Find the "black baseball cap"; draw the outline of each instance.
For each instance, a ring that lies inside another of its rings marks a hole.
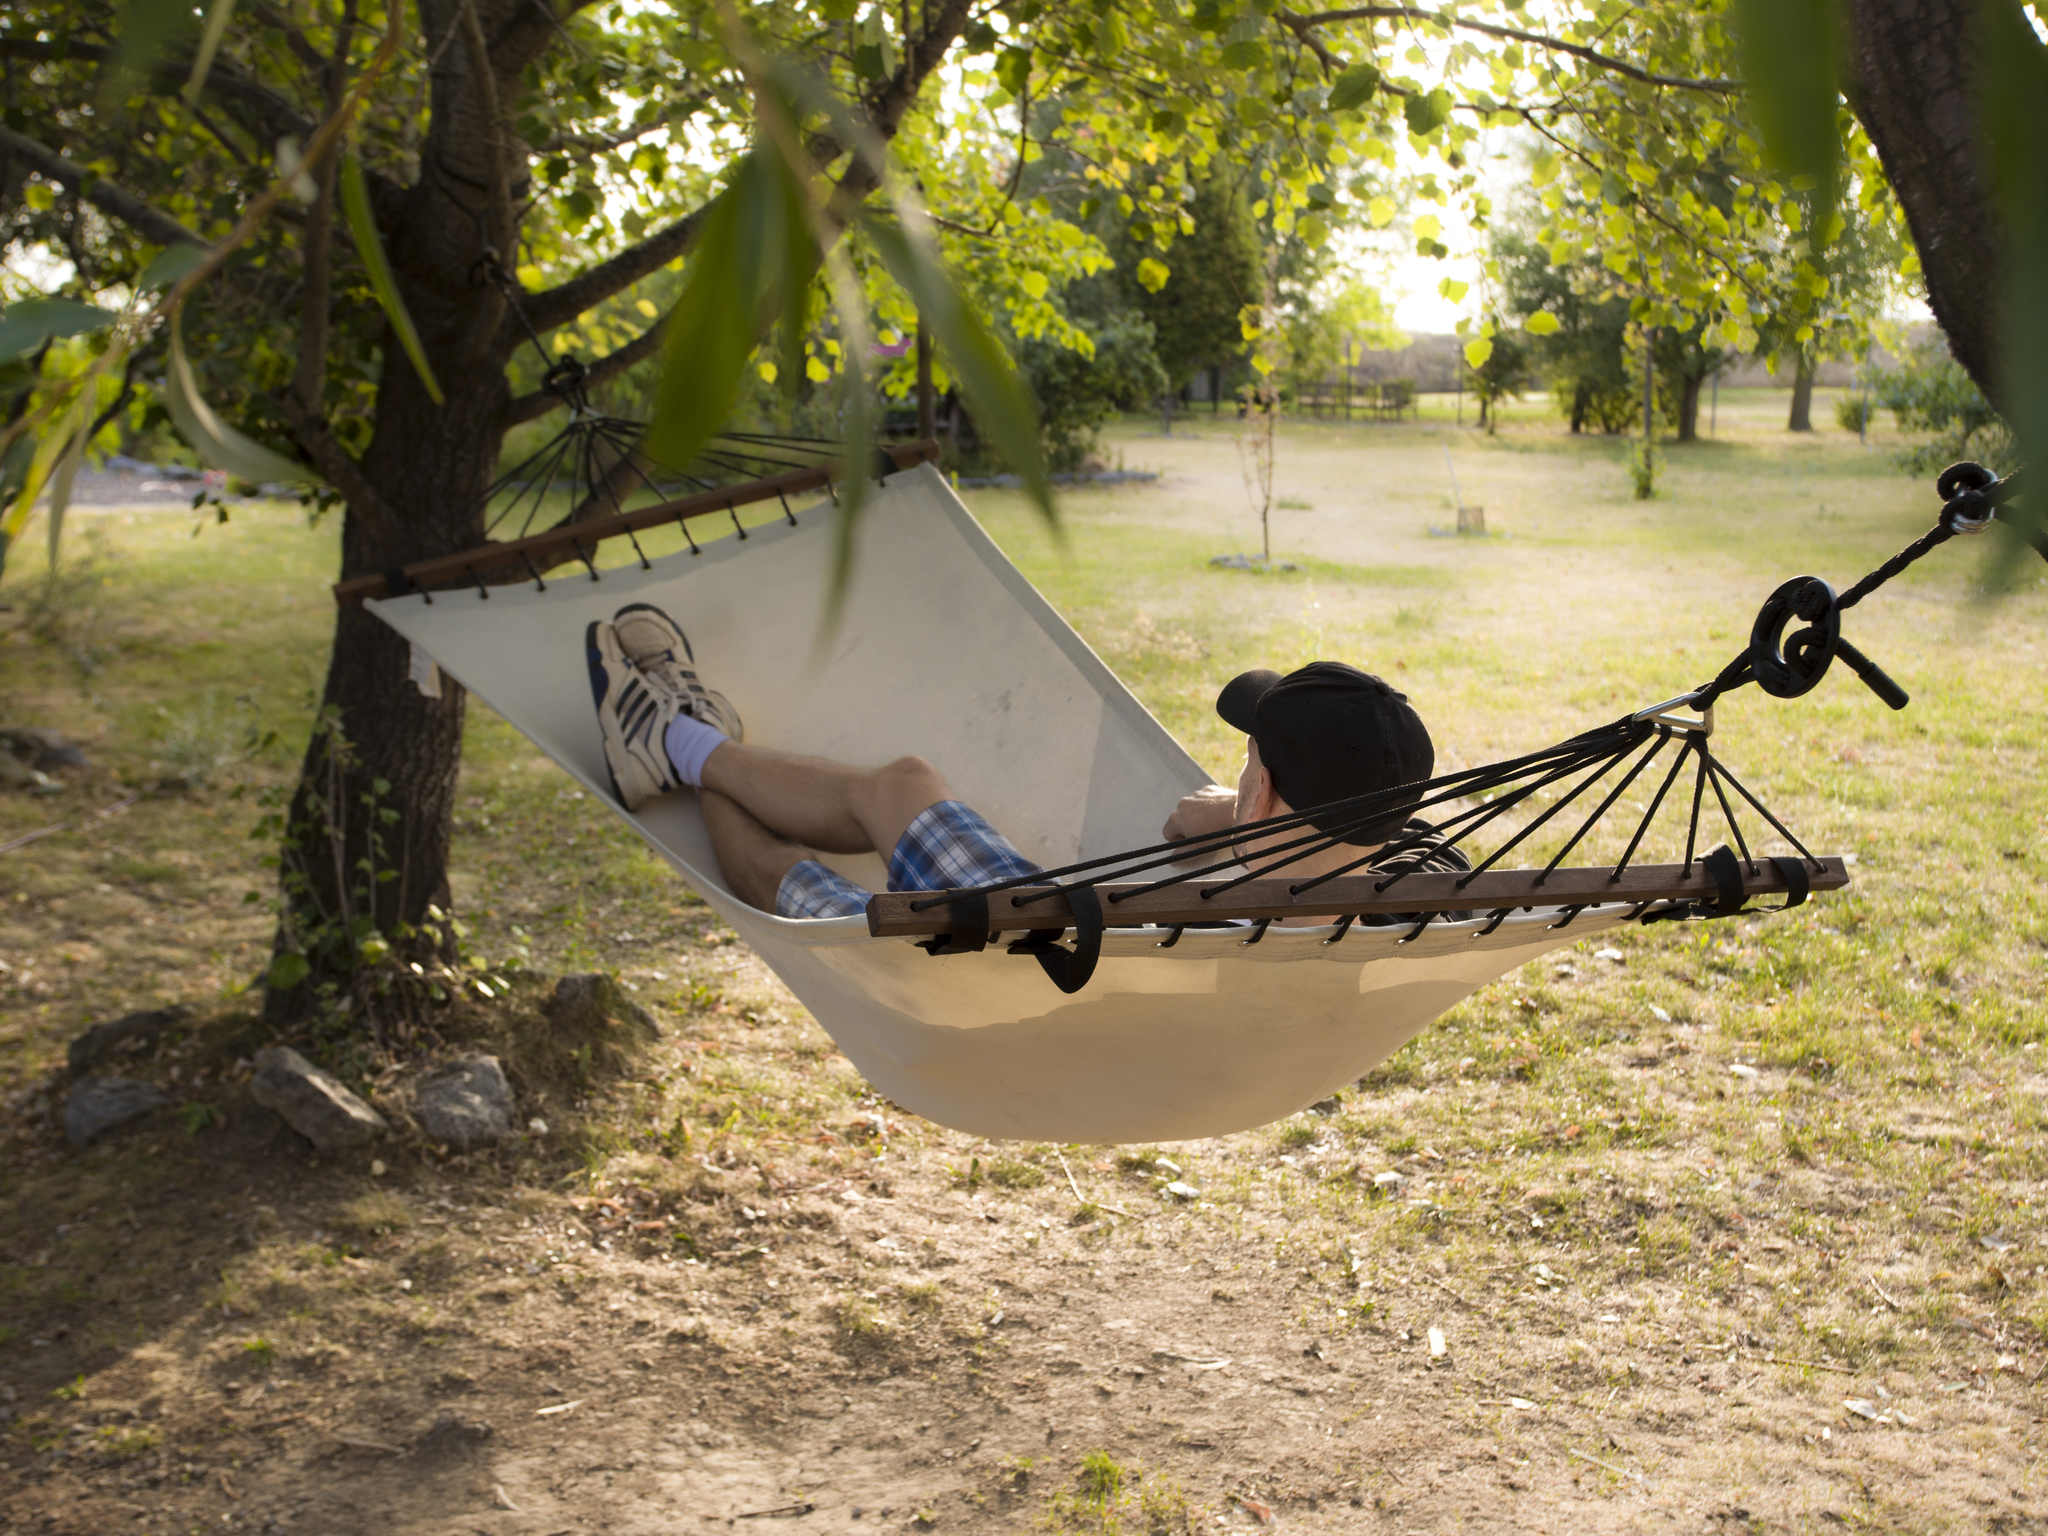
[[[1327,804],[1427,780],[1434,769],[1434,748],[1426,727],[1405,696],[1378,677],[1341,662],[1315,661],[1285,675],[1269,670],[1250,670],[1232,679],[1220,692],[1216,706],[1219,717],[1254,740],[1278,794],[1296,811],[1309,812]],[[1398,831],[1421,796],[1420,789],[1373,824],[1346,832],[1341,841],[1362,845],[1380,843]],[[1324,832],[1344,829],[1349,816],[1311,817],[1311,822]]]

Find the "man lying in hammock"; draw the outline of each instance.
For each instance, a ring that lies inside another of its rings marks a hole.
[[[663,793],[695,787],[722,873],[740,899],[785,918],[829,918],[865,913],[870,893],[813,856],[887,850],[890,891],[967,888],[1034,874],[1039,869],[973,809],[955,798],[935,767],[912,755],[871,770],[746,743],[731,702],[699,680],[686,636],[667,614],[649,604],[630,604],[586,629],[586,649],[600,730],[615,793],[629,811]],[[1162,838],[1178,841],[1431,777],[1434,755],[1429,733],[1405,697],[1375,676],[1338,662],[1317,661],[1286,675],[1254,670],[1232,679],[1216,700],[1219,716],[1247,736],[1245,763],[1235,790],[1212,784],[1183,797],[1166,818]],[[1289,864],[1289,873],[1306,877],[1348,865],[1404,829],[1406,810]],[[1399,863],[1453,869],[1469,867],[1456,849],[1404,855]]]

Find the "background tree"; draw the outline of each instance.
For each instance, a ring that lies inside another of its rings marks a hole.
[[[1467,353],[1466,384],[1478,401],[1478,427],[1490,434],[1498,431],[1498,405],[1502,400],[1517,397],[1532,380],[1530,347],[1523,334],[1496,314],[1489,317],[1485,325],[1492,338],[1477,364],[1470,361],[1471,351]]]
[[[1585,259],[1569,264],[1552,263],[1546,250],[1530,236],[1497,224],[1489,235],[1489,256],[1498,269],[1504,314],[1519,327],[1533,314],[1549,315],[1557,329],[1528,338],[1531,374],[1542,382],[1574,435],[1590,428],[1610,435],[1628,430],[1640,395],[1631,383],[1626,344],[1629,308],[1627,299],[1609,291],[1611,277],[1600,262]]]
[[[1171,267],[1133,241],[1118,268],[1127,276],[1129,299],[1151,324],[1157,357],[1167,384],[1161,400],[1170,431],[1173,398],[1181,396],[1197,373],[1213,369],[1219,374],[1247,356],[1239,321],[1244,308],[1262,302],[1263,268],[1260,236],[1241,170],[1219,170],[1197,185],[1182,232],[1174,237]]]

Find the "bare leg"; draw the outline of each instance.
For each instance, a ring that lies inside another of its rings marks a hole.
[[[712,751],[702,770],[703,789],[729,797],[774,835],[827,852],[892,852],[911,820],[933,803],[952,797],[943,777],[925,760],[908,756],[874,769],[860,769],[825,759],[804,757],[729,740]]]
[[[728,796],[707,789],[700,793],[700,807],[723,875],[734,893],[751,906],[773,913],[782,880],[794,864],[810,856],[810,850],[779,837]]]

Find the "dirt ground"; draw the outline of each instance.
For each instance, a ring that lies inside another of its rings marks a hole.
[[[634,907],[594,887],[562,924],[650,1003],[664,1033],[652,1047],[562,1065],[501,1020],[475,1025],[515,1070],[529,1130],[499,1151],[454,1156],[401,1136],[362,1159],[326,1161],[232,1091],[256,1037],[251,1005],[225,993],[261,960],[265,923],[233,907],[239,885],[195,869],[127,881],[53,837],[35,864],[1,864],[0,1010],[10,1014],[0,1159],[0,1530],[63,1533],[220,1531],[512,1536],[703,1531],[1196,1532],[2048,1531],[2048,1326],[2037,1224],[2046,1075],[2020,1047],[1906,1068],[1874,1109],[1826,1071],[1732,1065],[1760,1059],[1731,986],[1770,962],[1750,935],[1585,941],[1491,988],[1456,1021],[1339,1097],[1262,1132],[1164,1148],[1009,1147],[944,1131],[874,1098],[775,979],[696,902],[671,890]],[[75,1153],[52,1127],[64,1040],[83,1022],[164,994],[201,1000],[193,1018],[120,1069],[172,1085],[188,1106]],[[130,860],[202,815],[226,837],[246,810],[157,797],[123,812]],[[493,920],[540,929],[567,897],[507,888]],[[536,977],[504,1013],[532,1010]],[[1237,473],[1226,444],[1208,473]]]

